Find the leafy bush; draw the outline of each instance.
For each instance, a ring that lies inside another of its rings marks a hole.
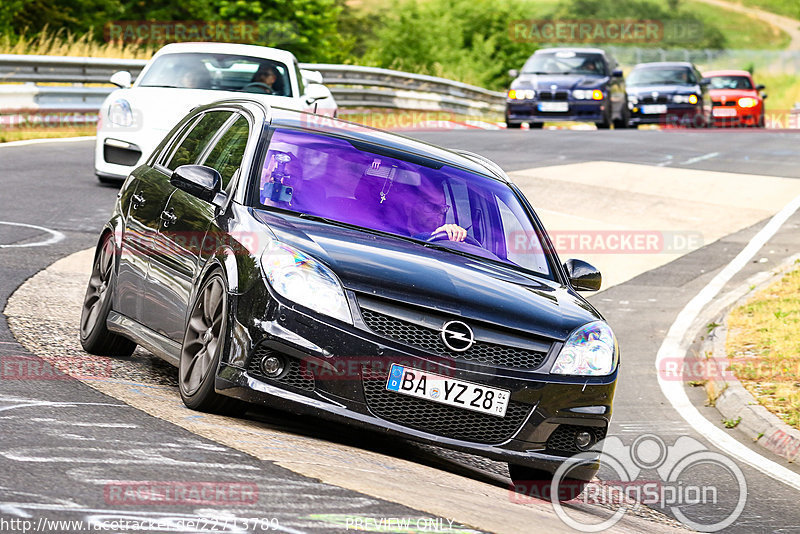
[[[493,2],[477,0],[404,0],[395,2],[381,19],[381,23],[374,32],[372,42],[368,44],[364,57],[366,63],[383,67],[445,77],[488,88],[501,89],[508,85],[507,69],[519,68],[536,47],[532,43],[513,42],[509,29],[512,21],[530,18],[526,9],[532,2]]]

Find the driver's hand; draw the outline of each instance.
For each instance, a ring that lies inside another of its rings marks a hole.
[[[455,224],[446,224],[441,226],[432,232],[432,235],[442,231],[446,232],[450,241],[462,242],[466,239],[467,235],[467,230]]]

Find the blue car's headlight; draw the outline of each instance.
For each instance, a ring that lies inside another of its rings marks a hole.
[[[698,98],[696,94],[691,94],[685,95],[677,94],[672,96],[675,103],[684,104],[688,103],[689,104],[695,104],[698,102]]]
[[[604,94],[602,90],[598,89],[577,89],[572,91],[572,95],[574,99],[581,100],[603,100]]]
[[[285,298],[323,314],[352,324],[352,315],[341,284],[335,274],[324,265],[294,248],[273,240],[266,249],[261,258],[262,267],[272,288]]]
[[[573,333],[562,348],[551,370],[552,374],[591,376],[601,376],[611,374],[615,369],[617,362],[617,346],[615,337],[611,329],[605,322],[597,321],[582,326]]]

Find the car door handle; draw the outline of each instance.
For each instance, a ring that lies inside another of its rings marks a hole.
[[[171,208],[162,212],[160,217],[163,222],[165,227],[175,223],[177,221],[177,217],[174,213],[173,209]]]
[[[137,194],[132,195],[131,200],[132,198],[132,209],[137,209],[143,205],[145,204],[145,199],[141,194],[135,193]]]

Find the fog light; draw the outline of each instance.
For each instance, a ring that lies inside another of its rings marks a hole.
[[[575,443],[578,449],[583,450],[589,447],[592,443],[592,436],[589,432],[581,431],[576,434],[575,439]]]
[[[268,355],[263,358],[260,363],[260,369],[264,375],[270,378],[275,378],[281,375],[285,368],[285,363],[282,357],[272,355]]]

